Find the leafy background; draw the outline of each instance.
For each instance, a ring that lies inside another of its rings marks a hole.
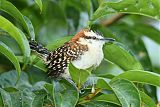
[[[133,107],[154,107],[158,106],[158,101],[160,101],[160,92],[158,87],[160,86],[160,20],[160,0],[42,0],[0,0],[0,79],[0,106],[11,107],[72,107]],[[35,53],[31,53],[28,42],[29,40],[34,39],[45,46],[50,50],[53,50],[67,41],[77,32],[85,27],[89,27],[102,33],[106,37],[111,37],[116,39],[115,44],[105,44],[104,49],[104,59],[101,64],[96,70],[90,69],[84,71],[76,68],[70,63],[69,67],[72,78],[78,87],[78,90],[73,83],[64,79],[57,81],[46,77],[46,70],[45,66],[39,57]]]

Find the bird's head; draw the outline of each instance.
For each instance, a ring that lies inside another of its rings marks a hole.
[[[84,29],[80,31],[71,39],[71,41],[76,42],[78,42],[85,45],[86,44],[93,44],[97,45],[96,44],[100,45],[104,45],[102,44],[110,42],[111,43],[115,41],[115,39],[111,38],[105,38],[100,34],[91,30],[87,29]]]

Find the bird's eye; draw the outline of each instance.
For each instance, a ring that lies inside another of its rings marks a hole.
[[[94,36],[95,37],[89,36],[84,37],[87,39],[88,39],[92,40],[90,39],[95,40],[98,39]]]
[[[96,39],[95,35],[94,37],[91,38]]]

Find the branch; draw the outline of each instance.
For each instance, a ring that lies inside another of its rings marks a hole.
[[[120,13],[121,14],[117,14],[110,18],[106,20],[101,22],[101,25],[105,26],[109,26],[116,22],[125,16],[126,16],[126,14]]]
[[[98,88],[99,89],[96,89],[94,93],[88,94],[90,95],[85,96],[78,101],[81,101],[77,104],[82,104],[88,102],[90,102],[92,98],[96,96],[96,95],[102,91],[102,90]]]

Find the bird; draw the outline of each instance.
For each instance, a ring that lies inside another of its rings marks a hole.
[[[63,45],[52,51],[50,51],[46,48],[44,47],[40,44],[33,40],[29,42],[30,48],[34,51],[35,51],[41,55],[43,59],[47,69],[48,69],[47,74],[49,77],[58,78],[71,78],[68,66],[71,62],[76,68],[85,70],[91,67],[93,67],[95,68],[99,66],[104,57],[103,50],[103,45],[108,42],[112,43],[116,40],[112,38],[105,38],[100,34],[92,30],[88,29],[82,29],[72,37],[69,41],[64,43]]]

